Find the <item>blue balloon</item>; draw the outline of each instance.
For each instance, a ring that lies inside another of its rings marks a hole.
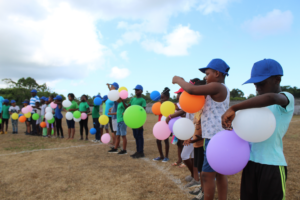
[[[98,106],[102,104],[102,99],[98,97],[97,96],[94,100],[94,105]]]
[[[23,114],[19,114],[19,117],[23,116]]]
[[[90,131],[90,132],[92,135],[96,134],[97,130],[95,128],[91,128]]]
[[[160,98],[160,93],[157,91],[153,91],[152,93],[151,91],[150,98],[154,101],[158,101]]]

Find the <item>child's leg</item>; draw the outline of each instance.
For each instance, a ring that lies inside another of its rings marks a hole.
[[[193,145],[191,144],[187,146],[185,146],[184,145],[183,150],[181,154],[181,157],[184,163],[188,168],[191,174],[191,177],[195,176],[194,175],[193,164],[193,160],[190,158],[192,153],[194,149]]]
[[[120,135],[117,135],[115,138],[115,147],[113,148],[117,149],[119,147],[120,141]]]
[[[227,199],[228,187],[227,176],[217,173],[216,181],[217,185],[218,195],[218,199],[222,200],[226,200]]]
[[[177,145],[177,151],[178,157],[177,164],[178,164],[182,163],[181,152],[182,154],[183,146],[183,141],[182,140],[178,140]]]
[[[70,138],[74,139],[75,133],[75,128],[73,128],[71,129],[72,137]]]
[[[89,134],[88,127],[88,119],[82,121],[84,121],[84,126],[86,134],[86,141],[88,138],[88,132]]]
[[[127,140],[126,135],[124,136],[122,136],[123,148],[123,150],[126,150],[127,144]]]
[[[56,125],[56,122],[54,120],[53,127],[52,127],[54,131],[54,136],[57,136],[56,127],[55,129]]]
[[[214,199],[215,189],[215,184],[216,172],[202,172],[201,177],[204,186],[203,190],[204,196],[204,200],[212,200]]]
[[[142,126],[141,128],[137,129],[137,133],[136,137],[137,143],[137,152],[141,154],[144,153],[144,141],[143,132],[144,130]]]
[[[8,130],[9,118],[8,120],[7,118],[6,125],[6,133]]]
[[[162,159],[164,158],[162,150],[162,147],[161,140],[156,140],[157,145],[160,156],[161,160]]]
[[[136,151],[137,153],[139,149],[138,138],[137,140],[138,135],[137,137],[138,131],[138,129],[132,129],[134,138],[136,143]]]
[[[59,123],[57,123],[57,120],[59,119],[55,118],[56,125],[55,128],[57,132],[57,137],[59,137],[59,125],[58,127]]]
[[[165,141],[164,139],[165,144],[166,158],[168,158],[169,150],[169,139],[168,137]]]
[[[82,140],[83,138],[83,120],[82,120],[79,122],[80,126],[80,134]]]

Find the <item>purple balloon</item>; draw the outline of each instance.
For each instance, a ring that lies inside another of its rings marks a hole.
[[[169,121],[168,126],[169,124],[169,128],[173,134],[173,128],[174,124],[177,120],[181,118],[182,117],[175,117],[177,118],[173,118]]]
[[[241,171],[247,164],[249,160],[250,156],[250,150],[249,143],[241,138],[233,131],[224,130],[216,134],[210,141],[207,147],[207,153],[206,151],[208,161],[211,167],[217,172],[224,175],[232,175],[237,173]]]

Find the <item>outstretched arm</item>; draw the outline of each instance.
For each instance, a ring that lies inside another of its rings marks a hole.
[[[280,93],[279,94],[275,93],[269,93],[261,95],[260,95],[244,101],[238,104],[232,106],[223,114],[222,119],[222,124],[224,128],[230,128],[233,120],[235,117],[235,113],[240,110],[254,108],[258,108],[265,107],[276,104],[281,106],[284,107],[288,105],[289,104],[289,100],[288,99],[284,94]]]

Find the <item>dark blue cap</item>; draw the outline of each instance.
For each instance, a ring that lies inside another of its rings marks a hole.
[[[46,101],[50,100],[48,98],[44,98],[45,102]]]
[[[204,73],[205,73],[206,68],[207,69],[212,69],[220,72],[228,76],[229,75],[228,72],[230,68],[226,63],[226,62],[221,59],[214,59],[207,65],[208,66],[204,68],[200,68],[199,70]]]
[[[137,85],[134,89],[135,90],[142,90],[143,92],[143,87],[141,85]]]
[[[112,85],[116,88],[114,89],[119,89],[119,87],[118,83],[115,82],[110,85]]]
[[[31,93],[37,93],[37,90],[33,89],[32,91],[31,89]]]
[[[278,75],[283,76],[283,70],[281,65],[276,61],[272,59],[265,59],[254,63],[251,73],[251,78],[243,84],[252,83],[256,83],[261,82],[268,78],[272,76],[276,76]]]
[[[105,101],[109,98],[107,97],[109,96],[105,95],[102,100],[103,101]]]
[[[25,100],[21,103],[25,103],[29,104],[29,101],[27,100]]]
[[[9,103],[9,100],[8,99],[4,99],[3,103],[4,102],[5,103]]]
[[[62,96],[58,95],[54,98],[54,100],[58,100],[61,101],[62,100]]]
[[[43,96],[39,99],[45,100],[46,97]]]
[[[101,95],[97,94],[99,95],[94,96],[94,98],[98,97],[102,99]]]
[[[11,100],[11,103],[16,103],[16,101],[15,100]]]

